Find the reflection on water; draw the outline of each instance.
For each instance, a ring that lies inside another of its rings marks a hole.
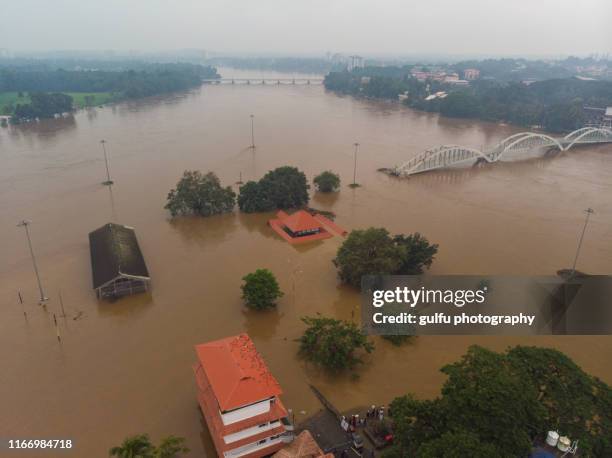
[[[147,431],[156,439],[169,434],[186,436],[192,456],[214,456],[197,405],[191,368],[194,344],[248,331],[283,387],[285,404],[296,412],[314,412],[320,407],[307,385],[312,382],[342,410],[356,405],[387,404],[392,397],[411,391],[421,398],[436,396],[444,379],[438,368],[460,357],[472,343],[500,350],[519,343],[559,347],[592,374],[612,383],[612,337],[534,337],[424,336],[404,348],[374,337],[377,348],[354,380],[350,375],[331,377],[296,357],[303,316],[320,314],[358,321],[359,293],[339,283],[332,260],[343,239],[337,236],[314,244],[292,246],[279,238],[266,223],[275,214],[229,214],[208,218],[186,217],[171,219],[164,209],[167,194],[187,168],[216,172],[225,186],[257,179],[273,167],[292,164],[305,172],[309,180],[326,169],[341,175],[342,187],[336,194],[311,193],[313,207],[335,212],[337,224],[349,230],[374,226],[387,227],[391,233],[421,232],[441,247],[431,272],[442,274],[550,274],[572,262],[585,207],[595,207],[580,258],[580,270],[603,274],[612,270],[612,145],[580,148],[548,157],[462,169],[442,170],[405,179],[390,178],[376,170],[402,163],[419,152],[440,144],[491,145],[519,130],[512,127],[415,112],[397,104],[338,97],[319,86],[242,86],[218,85],[178,94],[81,111],[71,117],[0,130],[0,335],[11,344],[0,346],[0,360],[12,370],[2,372],[0,401],[7,415],[0,415],[0,428],[5,436],[74,437],[79,448],[66,456],[101,456],[128,435]],[[97,301],[92,288],[87,234],[110,220],[134,227],[152,278],[151,293],[109,303]],[[276,309],[262,313],[245,309],[240,290],[242,276],[258,268],[272,269],[284,293]],[[44,286],[51,298],[46,312],[36,305],[36,283],[23,235],[14,224],[24,218],[32,219],[32,237]],[[104,163],[98,143],[103,137],[111,144],[114,186],[103,189]],[[51,313],[60,313],[57,291],[61,289],[68,318],[60,320],[61,345],[57,341]],[[361,142],[356,176],[362,187],[351,190],[354,141]],[[251,113],[255,114],[257,150],[249,150]],[[26,303],[19,305],[16,292],[21,291]]]

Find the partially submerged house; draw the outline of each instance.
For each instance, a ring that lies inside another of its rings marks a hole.
[[[134,229],[130,227],[112,223],[108,223],[89,234],[90,249],[93,281],[93,286],[99,298],[114,298],[146,291],[149,287],[150,277],[138,243]]]
[[[334,237],[332,231],[344,237],[348,232],[341,228],[329,219],[319,214],[312,214],[304,210],[299,210],[290,215],[282,211],[278,211],[276,219],[273,219],[268,222],[272,229],[285,240],[292,244],[302,243],[317,240],[322,240],[327,238]]]
[[[199,404],[215,446],[218,456],[222,458],[258,458],[273,454],[293,440],[293,427],[288,419],[288,413],[279,397],[282,391],[280,386],[269,370],[247,333],[197,345],[196,350],[198,361],[193,367],[197,385]]]

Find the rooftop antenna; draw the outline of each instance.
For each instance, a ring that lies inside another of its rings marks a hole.
[[[108,158],[105,146],[106,142],[107,144],[106,140],[103,139],[99,141],[101,143],[104,155],[105,162],[106,168],[107,180],[102,183],[104,185],[109,186],[113,184],[113,182],[110,177],[109,169]]]
[[[33,249],[29,232],[29,226],[32,222],[28,220],[23,220],[16,225],[19,227],[24,227],[29,248],[33,265],[34,270],[36,275],[40,295],[39,304],[45,304],[48,299],[45,295],[43,289],[39,273],[35,256]]]

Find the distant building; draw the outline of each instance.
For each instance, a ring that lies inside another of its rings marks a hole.
[[[444,81],[444,82],[448,84],[451,84],[457,86],[468,86],[470,81],[452,78]]]
[[[99,298],[114,298],[147,291],[150,277],[137,240],[134,229],[130,227],[112,223],[109,223],[90,233],[89,238],[93,285]]]
[[[465,80],[475,80],[479,78],[480,76],[480,70],[473,68],[469,68],[464,70],[463,75]]]
[[[612,130],[612,107],[607,107],[604,115],[602,125],[605,127],[611,128]]]
[[[363,57],[355,55],[351,55],[353,56],[349,56],[348,68],[349,72],[356,68],[363,68],[364,66],[364,61]]]
[[[288,420],[288,414],[279,397],[282,391],[280,386],[269,370],[247,333],[195,346],[198,362],[193,366],[198,390],[198,400],[219,457],[228,458],[257,458],[273,454],[293,440],[293,427]]]

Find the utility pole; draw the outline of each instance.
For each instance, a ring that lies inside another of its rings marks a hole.
[[[254,130],[254,115],[252,114],[250,115],[251,125],[251,149],[255,149]]]
[[[37,280],[40,296],[39,304],[43,304],[49,299],[45,295],[43,289],[35,257],[33,249],[29,232],[29,225],[32,222],[27,220],[23,220],[16,226],[20,227],[24,227],[29,248],[33,265]]]
[[[106,166],[107,180],[101,184],[108,186],[109,186],[113,184],[113,182],[110,177],[108,159],[106,150],[105,146],[106,142],[103,138],[100,142],[101,143],[104,155],[105,163]]]
[[[357,143],[356,141],[354,144],[355,149],[354,152],[354,171],[352,187],[357,187],[356,178],[357,160],[357,156],[359,145],[358,141]]]
[[[587,209],[583,211],[586,213],[586,216],[584,225],[580,236],[578,245],[575,257],[572,268],[572,274],[575,274],[577,262],[581,248],[586,229],[591,215],[595,213],[595,211],[591,208],[587,208]]]

